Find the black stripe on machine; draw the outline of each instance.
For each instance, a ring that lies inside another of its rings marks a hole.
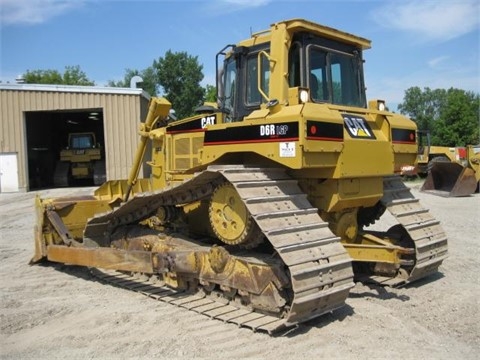
[[[178,124],[173,123],[167,127],[167,133],[171,134],[176,133],[180,133],[200,131],[204,131],[208,125],[213,125],[217,123],[216,114],[213,114],[199,118],[186,122]]]
[[[392,142],[395,143],[406,144],[410,144],[415,145],[416,143],[416,134],[415,130],[408,129],[404,129],[392,128]]]
[[[299,137],[299,127],[298,122],[288,122],[284,123],[255,125],[248,125],[236,127],[231,127],[223,129],[207,130],[205,133],[204,145],[228,144],[267,142],[298,141]]]
[[[307,120],[307,139],[310,140],[336,141],[343,141],[343,128],[342,124],[326,122],[315,121],[311,120]]]

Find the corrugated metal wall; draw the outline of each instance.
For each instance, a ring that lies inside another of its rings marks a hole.
[[[148,99],[142,93],[140,89],[131,89],[130,93],[125,88],[123,91],[112,89],[112,93],[95,89],[89,92],[87,86],[79,91],[68,91],[68,87],[58,87],[61,91],[36,90],[25,90],[5,89],[6,86],[0,86],[0,153],[7,152],[18,152],[19,186],[21,190],[27,190],[28,185],[25,118],[24,111],[49,111],[69,109],[80,110],[84,109],[101,108],[103,112],[105,145],[106,153],[107,179],[122,179],[127,178],[138,143],[138,124],[143,121],[148,109]]]

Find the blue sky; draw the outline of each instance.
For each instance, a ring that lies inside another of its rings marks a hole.
[[[96,85],[103,86],[110,80],[122,80],[127,68],[143,70],[168,50],[183,51],[199,58],[205,77],[203,84],[214,84],[216,53],[225,46],[249,37],[251,32],[267,29],[271,23],[286,19],[303,18],[355,34],[372,40],[372,48],[364,53],[367,90],[367,97],[385,99],[391,108],[402,102],[405,90],[413,86],[436,88],[458,88],[480,93],[480,1],[476,0],[285,0],[200,0],[192,1],[176,0],[0,0],[0,81],[14,83],[17,76],[27,70],[56,69],[62,73],[67,65],[78,65]]]

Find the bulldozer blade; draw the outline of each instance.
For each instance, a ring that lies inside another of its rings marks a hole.
[[[104,183],[94,191],[95,198],[103,200],[110,200],[111,204],[119,200],[123,200],[129,186],[127,180],[111,180]],[[132,194],[143,193],[152,191],[152,187],[149,179],[137,179],[135,183],[132,185],[131,190]]]
[[[476,191],[477,183],[474,171],[457,163],[451,162],[438,162],[433,165],[421,189],[421,191],[445,197],[458,197],[471,195]]]

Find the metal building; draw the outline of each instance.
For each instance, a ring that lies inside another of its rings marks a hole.
[[[107,179],[126,179],[131,165],[138,141],[138,125],[147,116],[149,95],[141,89],[80,86],[18,84],[0,84],[0,192],[29,191],[53,186],[53,171],[58,160],[61,149],[67,145],[68,134],[78,132],[95,132],[98,144],[105,152]]]

